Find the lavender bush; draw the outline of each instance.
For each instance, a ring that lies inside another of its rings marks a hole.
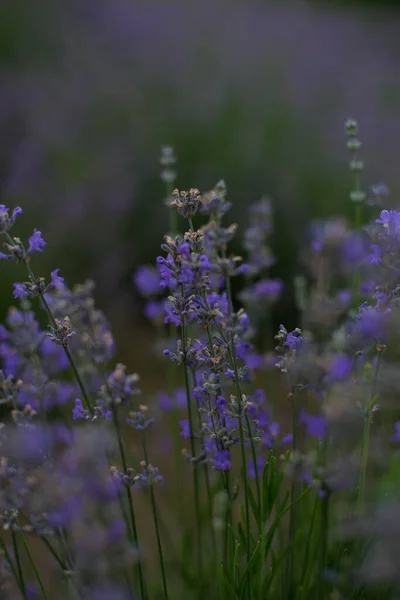
[[[221,181],[209,192],[175,190],[175,158],[172,148],[164,148],[161,159],[171,226],[155,265],[138,268],[133,282],[145,299],[145,314],[158,333],[154,351],[165,356],[165,386],[157,401],[140,392],[138,375],[129,373],[123,364],[113,364],[115,346],[109,323],[93,302],[93,282],[69,289],[56,268],[48,278],[37,275],[34,256],[47,247],[41,232],[35,228],[26,245],[17,235],[22,209],[0,206],[1,259],[16,264],[15,303],[0,330],[0,401],[2,406],[0,479],[0,582],[2,598],[131,599],[174,598],[249,599],[396,599],[400,593],[398,515],[400,416],[398,407],[400,212],[369,207],[361,182],[362,164],[357,122],[348,119],[346,127],[354,184],[349,197],[354,206],[354,227],[338,218],[311,226],[312,239],[305,253],[309,278],[297,277],[295,285],[300,327],[290,331],[282,324],[275,336],[271,332],[271,306],[278,301],[285,282],[269,275],[275,260],[268,245],[274,222],[272,204],[266,197],[251,207],[248,227],[241,238],[245,258],[233,255],[229,246],[237,234],[237,225],[224,223],[230,208],[225,182]],[[370,223],[364,226],[366,209],[378,211]],[[235,278],[242,291],[232,294]],[[378,188],[374,195],[379,198],[386,190]]]
[[[371,14],[362,9],[350,10],[335,3],[285,2],[166,1],[62,0],[37,0],[32,7],[23,0],[1,0],[0,9],[0,127],[2,142],[0,153],[0,204],[24,206],[25,214],[19,233],[21,237],[40,222],[50,249],[42,258],[43,268],[52,269],[49,257],[57,264],[68,251],[69,261],[62,269],[68,282],[90,277],[96,280],[97,292],[116,326],[122,300],[129,302],[130,271],[140,263],[151,261],[154,248],[167,228],[166,212],[156,208],[161,189],[157,176],[157,152],[164,139],[173,143],[179,159],[180,186],[206,189],[222,175],[230,182],[231,220],[243,223],[248,201],[268,190],[276,200],[274,245],[280,257],[280,277],[293,278],[293,254],[298,252],[309,219],[347,213],[346,191],[348,183],[343,173],[342,136],[337,124],[355,110],[362,119],[371,181],[387,180],[396,196],[400,192],[396,159],[400,135],[397,37],[400,26],[399,14],[381,9]],[[5,292],[0,295],[0,315],[9,299]],[[288,225],[293,232],[282,244]],[[283,303],[291,301],[286,288]]]

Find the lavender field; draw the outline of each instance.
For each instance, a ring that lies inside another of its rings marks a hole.
[[[397,77],[397,13],[321,8],[308,3],[216,3],[204,4],[72,1],[67,5],[40,0],[35,10],[5,1],[0,10],[0,126],[3,140],[0,166],[0,600],[396,600],[400,598],[400,403],[400,231],[398,155],[400,112]]]

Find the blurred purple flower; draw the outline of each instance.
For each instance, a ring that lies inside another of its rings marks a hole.
[[[398,443],[400,443],[400,421],[397,421],[394,425],[394,433],[391,438],[392,441]]]
[[[51,272],[51,284],[52,288],[57,289],[61,289],[64,285],[64,278],[58,275],[60,269],[57,269]]]
[[[305,425],[306,435],[312,437],[325,438],[327,434],[327,421],[323,415],[310,415],[303,409],[301,409],[299,417],[299,423]]]
[[[160,273],[155,267],[145,266],[140,266],[137,270],[134,276],[134,282],[139,291],[142,295],[146,297],[162,293],[162,290],[160,286]]]
[[[19,283],[15,283],[13,284],[14,288],[13,297],[17,299],[21,299],[26,297],[30,294],[29,293],[26,286],[23,284]]]
[[[378,245],[374,244],[372,245],[371,246],[371,253],[368,258],[368,262],[371,264],[376,265],[380,265],[382,262],[382,248]]]
[[[181,420],[179,423],[181,428],[180,435],[185,439],[190,439],[192,435],[189,422],[188,420]]]
[[[347,379],[350,375],[353,368],[354,362],[352,358],[348,355],[344,353],[338,353],[332,360],[329,366],[328,374],[327,379],[330,383],[338,381],[343,381]]]

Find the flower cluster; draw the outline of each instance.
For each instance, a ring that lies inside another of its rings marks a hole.
[[[145,315],[157,326],[167,383],[155,403],[152,394],[142,395],[138,376],[121,363],[112,364],[116,346],[106,317],[95,305],[91,280],[70,290],[56,268],[48,279],[36,276],[32,256],[46,247],[40,231],[35,230],[27,245],[9,233],[23,211],[0,206],[1,259],[14,258],[28,279],[13,286],[17,306],[10,309],[0,329],[0,584],[2,597],[49,597],[34,547],[45,549],[55,598],[120,598],[124,600],[179,597],[240,598],[345,598],[376,597],[391,600],[398,587],[397,542],[380,507],[387,505],[391,521],[398,514],[390,507],[398,500],[400,425],[398,418],[400,317],[400,212],[383,209],[370,225],[362,229],[360,208],[365,198],[359,181],[363,165],[358,156],[357,124],[350,119],[346,124],[354,183],[355,229],[339,218],[315,224],[306,263],[309,269],[294,282],[301,329],[280,326],[274,339],[272,308],[283,290],[282,280],[268,276],[275,260],[269,246],[272,229],[272,204],[265,198],[250,207],[250,224],[244,235],[245,261],[229,248],[238,226],[223,223],[230,206],[223,180],[209,192],[171,190],[175,178],[173,149],[165,147],[161,159],[172,220],[155,266],[142,266],[135,272],[134,283],[145,301]],[[154,528],[154,544],[147,538],[149,513]],[[157,555],[160,577],[148,577],[154,570],[153,552]],[[185,232],[178,233],[178,216],[186,220]],[[371,526],[369,508],[377,521]],[[175,500],[167,504],[171,489]],[[161,469],[152,462],[159,457]]]

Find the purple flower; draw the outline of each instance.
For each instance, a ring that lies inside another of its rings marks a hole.
[[[34,228],[34,232],[32,235],[29,239],[29,243],[28,254],[30,255],[35,252],[42,252],[44,247],[46,246],[46,242],[43,240],[41,232],[35,229]]]
[[[192,435],[191,433],[189,421],[187,420],[181,420],[180,422],[181,432],[180,430],[180,435],[185,439],[190,439]]]
[[[282,291],[283,287],[283,282],[279,279],[262,279],[254,285],[253,290],[254,294],[257,299],[265,299],[271,301],[276,301]]]
[[[161,293],[160,272],[156,268],[147,266],[140,266],[136,272],[133,279],[135,284],[139,291],[141,295],[147,297]]]
[[[163,323],[164,315],[164,303],[156,300],[151,300],[146,303],[144,310],[144,314],[149,321],[159,322]]]
[[[229,379],[234,380],[235,378],[235,373],[232,369],[228,368],[225,372],[225,376]]]
[[[250,369],[262,369],[264,365],[264,360],[262,355],[255,353],[249,353],[244,359],[246,366]]]
[[[23,211],[21,207],[17,207],[13,210],[12,217],[14,220],[15,218],[23,213]]]
[[[258,454],[256,460],[256,462],[257,472],[260,477],[262,475],[265,463],[265,459],[262,455]],[[250,478],[255,479],[256,475],[255,467],[253,459],[250,459],[247,466],[247,474]]]
[[[350,290],[344,289],[338,293],[338,298],[341,304],[347,307],[350,303],[352,298],[352,293]]]
[[[228,450],[224,450],[217,452],[214,456],[214,463],[213,470],[218,470],[225,471],[231,469],[232,465],[230,455],[230,451]]]
[[[172,398],[165,392],[161,392],[158,396],[158,402],[162,410],[167,412],[175,408],[180,409],[186,407],[186,390],[183,388],[177,388]]]
[[[380,310],[365,303],[359,307],[357,318],[357,328],[363,337],[369,338],[373,338],[381,340],[384,333],[384,327],[388,311]]]
[[[366,251],[364,242],[362,237],[358,234],[354,234],[349,236],[344,242],[342,246],[342,256],[345,262],[350,265],[356,266],[364,259]]]
[[[73,420],[85,420],[87,415],[87,411],[83,408],[82,402],[80,399],[76,399],[75,404],[75,406],[72,412],[72,416]]]
[[[338,353],[333,359],[331,363],[329,368],[328,379],[330,382],[337,381],[342,381],[346,380],[350,376],[353,366],[353,362],[352,358],[348,355],[344,353]]]
[[[9,231],[13,225],[17,217],[23,212],[21,208],[17,207],[14,209],[11,218],[9,215],[9,209],[4,205],[0,205],[0,233]]]
[[[58,275],[60,269],[55,269],[55,270],[51,272],[51,284],[52,288],[59,290],[63,288],[64,286],[64,278]]]
[[[380,218],[375,221],[378,224],[382,224],[386,228],[393,226],[396,230],[400,223],[400,212],[393,210],[388,211],[388,210],[381,211]]]
[[[296,331],[292,332],[289,332],[287,335],[286,342],[286,346],[293,350],[303,342],[303,340],[302,336],[298,335]]]
[[[176,285],[176,279],[174,275],[174,262],[172,256],[168,255],[167,259],[159,255],[156,260],[158,267],[160,275],[160,286],[163,288],[170,287],[172,290]]]
[[[20,283],[15,283],[13,284],[14,288],[13,297],[17,299],[21,299],[28,296],[28,291],[25,285]]]
[[[306,434],[311,437],[325,438],[327,433],[327,423],[325,417],[322,415],[310,415],[306,413],[306,412],[303,408],[300,413],[299,419],[299,423],[305,425],[306,430]]]
[[[380,265],[382,262],[382,250],[380,246],[378,245],[373,244],[372,246],[371,244],[371,253],[368,258],[368,262],[371,264],[376,265]]]
[[[394,425],[395,432],[394,433],[391,438],[392,441],[398,443],[400,443],[400,421],[397,421]]]
[[[199,264],[201,269],[207,270],[211,270],[213,266],[212,263],[207,255],[201,255],[199,259]]]

